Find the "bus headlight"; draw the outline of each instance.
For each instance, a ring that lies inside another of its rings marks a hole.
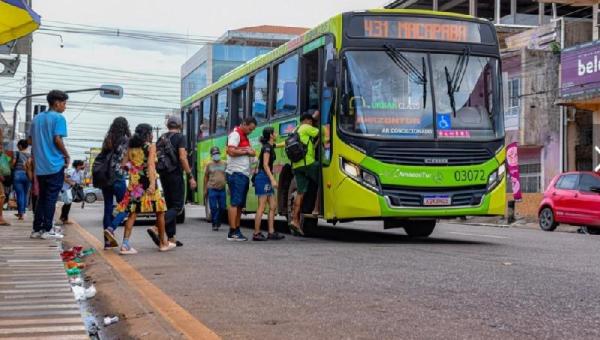
[[[354,180],[366,187],[370,189],[379,193],[380,191],[380,187],[379,182],[377,176],[369,171],[364,169],[359,166],[341,158],[341,168],[343,172]]]
[[[505,164],[503,164],[505,163],[501,164],[497,170],[491,173],[488,179],[487,190],[488,192],[494,189],[503,179],[506,171]]]

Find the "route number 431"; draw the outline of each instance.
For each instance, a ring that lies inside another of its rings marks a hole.
[[[484,170],[460,170],[454,172],[454,179],[458,182],[486,181],[486,178]]]

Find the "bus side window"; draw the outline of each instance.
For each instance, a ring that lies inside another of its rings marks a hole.
[[[252,79],[251,83],[252,89],[252,116],[256,119],[259,124],[267,120],[267,108],[269,88],[269,69],[264,69],[256,74]]]
[[[277,65],[275,69],[275,85],[276,89],[275,96],[275,109],[273,113],[275,117],[297,113],[298,103],[298,72],[299,58],[297,54],[294,54],[283,62]]]
[[[200,115],[198,138],[199,140],[207,138],[210,136],[210,129],[211,123],[210,125],[211,111],[211,97],[206,97],[202,102],[200,107],[201,111],[201,117]]]
[[[227,88],[217,94],[216,119],[215,131],[215,135],[219,135],[227,133],[228,121],[229,116],[228,97],[228,93]]]

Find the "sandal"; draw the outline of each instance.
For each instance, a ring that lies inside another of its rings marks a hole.
[[[292,223],[290,223],[289,226],[292,232],[296,233],[302,236],[304,236],[304,232],[303,231],[300,227],[295,225]]]
[[[150,236],[152,240],[155,244],[155,245],[160,247],[160,240],[156,232],[153,228],[148,228],[147,231],[148,235]]]

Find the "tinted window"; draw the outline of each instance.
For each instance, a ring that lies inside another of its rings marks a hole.
[[[227,93],[227,89],[218,93],[217,98],[216,122],[215,134],[222,134],[227,132],[228,120],[228,108]]]
[[[277,77],[277,83],[275,109],[274,114],[277,115],[296,113],[298,98],[298,56],[294,55],[276,67]]]
[[[559,189],[569,190],[573,190],[577,188],[578,179],[578,175],[574,174],[569,174],[571,175],[565,175],[561,177],[557,183],[556,188]]]
[[[587,174],[583,174],[581,177],[579,185],[579,190],[582,191],[587,192],[591,192],[591,188],[594,187],[600,187],[600,179],[596,176],[591,175]]]
[[[210,136],[210,130],[211,124],[210,119],[211,113],[210,115],[211,109],[211,98],[209,97],[203,101],[202,106],[202,116],[200,124],[199,138],[206,138]]]
[[[268,70],[261,70],[253,79],[253,95],[252,112],[252,116],[256,118],[259,123],[266,120],[267,116],[268,90]]]

